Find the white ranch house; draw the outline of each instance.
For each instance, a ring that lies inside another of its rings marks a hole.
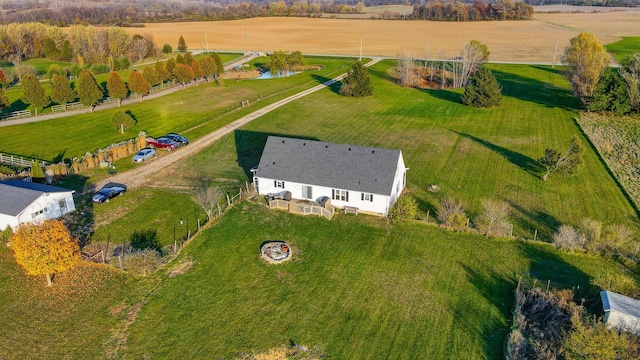
[[[316,201],[325,196],[331,199],[331,205],[337,208],[355,209],[359,212],[386,217],[406,185],[406,169],[401,150],[388,149],[341,144],[273,136],[269,136],[258,166],[252,169],[254,186],[259,194],[265,195],[287,191],[291,192],[292,198]]]
[[[610,328],[619,331],[623,330],[634,334],[640,336],[640,300],[625,296],[620,294],[605,290],[600,292],[603,305],[604,315],[604,321],[608,326]]]
[[[4,230],[8,227],[17,228],[19,224],[25,223],[29,223],[59,218],[64,215],[75,210],[75,204],[73,198],[74,190],[71,190],[53,186],[17,180],[0,182],[0,230]]]

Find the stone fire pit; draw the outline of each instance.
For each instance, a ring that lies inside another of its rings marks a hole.
[[[265,243],[261,247],[260,252],[263,259],[269,263],[273,264],[277,264],[281,263],[290,259],[292,254],[291,248],[286,242],[280,241],[270,241]]]

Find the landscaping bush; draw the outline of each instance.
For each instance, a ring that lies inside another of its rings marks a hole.
[[[172,48],[171,45],[167,44],[164,44],[162,48],[162,53],[169,54],[172,52]]]
[[[96,64],[91,67],[91,71],[95,74],[102,74],[107,73],[109,72],[109,68],[108,65],[104,64]]]
[[[135,250],[123,256],[123,265],[126,270],[141,276],[146,276],[151,274],[163,266],[164,260],[160,253],[154,249],[144,249],[140,250]]]
[[[553,236],[553,241],[557,248],[572,251],[584,248],[584,244],[585,240],[578,230],[568,225],[561,225],[557,232]]]
[[[401,195],[398,199],[395,205],[391,209],[389,213],[389,217],[394,221],[401,222],[408,221],[416,219],[418,208],[416,200],[412,197],[408,195]]]
[[[124,70],[128,69],[131,65],[131,61],[126,57],[122,57],[118,59],[115,59],[113,63],[114,71]]]
[[[483,199],[482,201],[483,211],[474,221],[476,228],[480,233],[490,237],[504,237],[509,236],[511,229],[511,225],[508,219],[510,208],[506,202],[489,199]]]
[[[591,284],[600,288],[618,293],[627,296],[636,298],[640,297],[637,280],[629,275],[611,270],[605,270],[597,273],[591,281]]]
[[[437,210],[437,218],[443,227],[457,231],[463,231],[467,229],[468,219],[467,215],[465,213],[465,206],[463,202],[457,200],[451,196],[447,196],[441,203]]]

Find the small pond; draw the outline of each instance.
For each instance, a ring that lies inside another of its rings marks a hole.
[[[292,72],[280,73],[273,75],[272,75],[270,71],[267,71],[263,73],[258,77],[254,78],[255,79],[266,79],[281,78],[290,76],[301,73],[299,72]]]

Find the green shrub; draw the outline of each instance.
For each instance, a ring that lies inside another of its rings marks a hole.
[[[443,227],[457,231],[462,231],[466,230],[468,222],[468,218],[465,212],[465,206],[463,202],[457,200],[451,196],[447,196],[441,203],[437,210],[437,218]]]
[[[143,250],[138,250],[128,253],[123,256],[123,267],[128,271],[141,276],[146,276],[151,274],[163,266],[164,262],[163,258],[157,250],[153,249],[141,249]]]
[[[399,197],[395,205],[391,209],[389,213],[389,217],[394,221],[402,222],[416,219],[418,208],[416,200],[412,197],[408,195],[404,195]]]
[[[167,44],[164,44],[162,48],[162,53],[169,54],[172,52],[172,48],[171,45]]]
[[[96,64],[92,66],[91,69],[94,74],[102,74],[107,73],[109,72],[109,68],[108,65],[104,64]]]

